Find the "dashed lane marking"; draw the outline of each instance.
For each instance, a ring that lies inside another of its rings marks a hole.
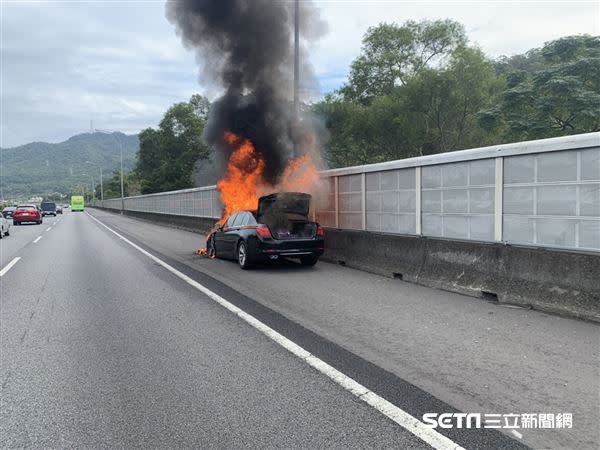
[[[4,276],[21,258],[22,257],[15,257],[1,270],[0,271],[0,277]]]

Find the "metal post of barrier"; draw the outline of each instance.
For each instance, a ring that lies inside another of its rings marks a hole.
[[[334,179],[334,196],[335,216],[335,228],[339,228],[339,177],[335,176]]]
[[[364,171],[361,175],[361,228],[362,230],[366,230],[366,174]]]
[[[494,217],[494,239],[498,242],[502,242],[503,238],[503,162],[503,157],[497,157],[495,160],[495,176]]]
[[[415,235],[422,235],[422,221],[421,212],[422,208],[421,191],[421,166],[417,166],[419,167],[415,167],[415,221]]]

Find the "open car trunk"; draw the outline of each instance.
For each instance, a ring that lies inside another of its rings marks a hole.
[[[309,194],[301,193],[276,193],[267,196],[261,197],[258,204],[257,217],[258,222],[268,226],[273,237],[280,240],[305,239],[314,237],[317,227],[315,223],[310,221],[308,217],[311,197]]]

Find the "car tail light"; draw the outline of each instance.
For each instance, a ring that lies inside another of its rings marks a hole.
[[[256,227],[257,233],[261,238],[271,238],[272,236],[270,231],[268,227],[264,225],[260,225]]]
[[[323,227],[319,225],[317,228],[316,236],[319,237],[324,237],[324,229]]]

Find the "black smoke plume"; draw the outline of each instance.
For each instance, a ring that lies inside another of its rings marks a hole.
[[[275,185],[286,163],[293,155],[294,142],[303,152],[304,135],[310,125],[310,121],[295,122],[293,110],[294,2],[278,0],[173,0],[166,3],[166,17],[173,23],[185,46],[195,50],[197,60],[201,67],[201,82],[222,87],[224,94],[213,102],[204,135],[207,144],[217,149],[217,165],[222,169],[232,150],[224,139],[225,132],[230,131],[241,137],[250,139],[266,162],[265,179]],[[310,1],[300,1],[300,28],[303,42],[316,38],[325,30]],[[306,62],[306,58],[302,58],[301,75],[303,88],[314,81],[310,67]]]

